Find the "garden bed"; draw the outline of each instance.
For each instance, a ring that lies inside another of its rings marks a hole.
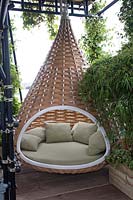
[[[109,182],[115,186],[124,193],[132,199],[133,199],[133,170],[131,170],[127,167],[123,165],[121,165],[117,167],[116,168],[111,166],[109,168]]]

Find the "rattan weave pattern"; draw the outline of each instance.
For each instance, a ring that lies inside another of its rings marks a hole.
[[[40,126],[45,127],[45,122],[60,122],[64,123],[62,122],[70,123],[72,128],[74,124],[78,122],[84,122],[93,123],[92,120],[80,113],[72,111],[66,110],[54,110],[50,112],[48,112],[35,119],[30,125],[28,129],[30,129]]]
[[[64,174],[81,174],[91,172],[97,171],[104,167],[106,164],[106,162],[103,162],[99,164],[92,167],[85,168],[79,169],[72,169],[68,170],[70,169],[66,169],[62,170],[64,169],[59,169],[47,168],[37,167],[33,165],[32,164],[32,168],[39,171],[51,173]],[[26,163],[27,167],[28,166],[30,165]]]
[[[44,64],[40,69],[30,89],[24,102],[20,112],[19,117],[20,122],[19,127],[16,131],[16,135],[18,135],[23,126],[33,115],[41,110],[51,106],[64,105],[68,105],[78,107],[82,109],[86,110],[86,105],[82,103],[80,98],[78,95],[78,82],[82,79],[83,71],[82,69],[85,65],[82,55],[79,49],[72,30],[69,18],[62,18],[61,21],[58,33]],[[89,106],[89,113],[96,114],[93,110],[93,108]],[[76,115],[73,113],[73,123],[77,122]],[[47,114],[44,118],[44,120],[49,121],[49,115]],[[66,121],[66,117],[62,117],[66,115],[62,115],[61,121]],[[68,116],[67,121],[71,120],[72,116]],[[38,127],[40,124],[39,119],[37,119]],[[87,121],[86,119],[83,120]],[[37,122],[36,125],[37,127]]]

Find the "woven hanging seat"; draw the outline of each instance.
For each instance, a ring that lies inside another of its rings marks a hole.
[[[78,164],[69,163],[65,164],[54,163],[47,163],[32,159],[33,154],[32,153],[22,151],[21,147],[21,142],[23,135],[25,132],[38,127],[44,127],[46,122],[66,123],[70,123],[72,128],[76,123],[81,122],[85,122],[90,123],[97,124],[96,118],[97,114],[93,107],[91,102],[88,102],[87,105],[82,102],[78,94],[78,84],[82,77],[83,73],[83,69],[85,65],[82,55],[77,45],[68,17],[61,17],[61,21],[58,33],[49,53],[44,64],[40,69],[35,80],[32,85],[26,97],[22,107],[20,111],[19,118],[20,122],[19,126],[16,131],[15,137],[17,145],[17,150],[21,157],[25,162],[38,170],[60,173],[83,173],[91,171],[95,171],[99,169],[104,166],[105,160],[105,156],[107,156],[109,152],[110,146],[105,131],[103,127],[99,127],[102,135],[105,141],[106,149],[102,155],[95,160],[92,160],[88,163],[81,163],[81,164],[76,161]],[[86,146],[80,144],[80,148],[85,151]],[[77,144],[73,143],[73,148],[77,149]],[[44,148],[48,148],[46,143]],[[38,150],[35,155],[36,157],[38,154]],[[30,154],[31,157],[25,156]],[[41,161],[43,158],[39,156]]]

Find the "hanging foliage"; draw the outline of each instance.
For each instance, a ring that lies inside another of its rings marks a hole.
[[[124,22],[124,28],[126,35],[127,36],[129,40],[133,40],[133,1],[131,0],[122,0],[122,4],[119,15],[119,19],[120,19],[123,24]]]
[[[29,29],[36,27],[34,26],[38,26],[43,22],[45,22],[46,26],[47,26],[50,37],[50,39],[54,39],[57,33],[58,27],[57,23],[56,25],[56,20],[59,18],[53,14],[48,15],[48,14],[39,13],[31,12],[23,12],[22,15],[23,23],[23,27],[26,29],[31,30]],[[30,5],[26,5],[25,7],[29,9],[33,9],[33,4],[32,6]],[[49,8],[44,9],[47,11],[51,11],[54,9],[49,7]],[[30,2],[34,3],[35,2],[36,4],[36,0],[29,0],[26,2]],[[37,8],[38,6],[39,5],[35,5],[34,8]],[[51,3],[52,5],[52,2]]]
[[[38,25],[45,20],[45,16],[41,14],[28,12],[23,12],[22,16],[23,22],[23,26],[24,28],[29,30],[34,27]]]
[[[93,63],[93,61],[94,61],[102,56],[104,53],[102,49],[103,45],[103,41],[105,41],[107,40],[107,36],[106,23],[105,25],[106,20],[102,18],[98,17],[88,17],[85,21],[84,25],[85,27],[85,35],[82,36],[81,41],[81,46],[85,53],[87,59],[89,63]],[[97,2],[94,2],[92,5],[92,7],[89,12],[92,14],[95,14],[105,6],[105,5],[106,4],[101,1]]]
[[[55,39],[53,38],[55,38],[58,31],[58,24],[56,22],[58,19],[58,17],[52,14],[48,15],[49,14],[45,15],[45,22],[48,29],[50,39],[53,40]]]

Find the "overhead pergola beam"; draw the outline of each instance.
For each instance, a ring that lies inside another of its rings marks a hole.
[[[59,0],[55,0],[53,1],[49,0],[45,1],[41,0],[35,3],[36,2],[28,2],[24,0],[15,0],[17,1],[10,0],[11,10],[10,7],[9,8],[10,10],[17,11],[29,12],[38,13],[51,14],[60,15],[61,13],[61,11],[60,6],[61,8],[60,2]],[[72,16],[77,16],[81,17],[90,16],[90,14],[88,12],[88,7],[90,3],[89,4],[88,0],[86,0],[79,2],[73,1],[69,1],[68,3],[68,7],[69,15]],[[48,9],[51,8],[51,10]]]
[[[106,6],[100,11],[96,14],[99,16],[102,15],[102,14],[116,3],[120,0],[113,0],[111,3]]]
[[[9,9],[15,11],[29,12],[38,13],[51,14],[60,15],[61,13],[60,5],[60,1],[58,0],[53,0],[55,1],[49,0],[46,1],[42,0],[38,0],[38,3],[32,2],[28,2],[25,0],[15,0],[17,1],[11,0],[10,3]],[[89,12],[89,7],[90,3],[88,0],[80,1],[70,1],[72,0],[68,1],[68,8],[69,16],[87,17],[95,16],[91,14]],[[100,11],[97,13],[95,13],[96,16],[100,16],[101,15],[112,6],[117,2],[120,0],[113,0],[113,1]],[[47,9],[50,8],[51,8],[51,10]]]

